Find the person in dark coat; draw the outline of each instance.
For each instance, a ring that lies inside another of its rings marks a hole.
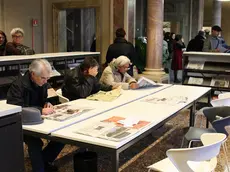
[[[203,31],[199,31],[198,35],[193,39],[189,41],[186,51],[193,51],[202,52],[203,47],[205,39],[205,32]]]
[[[62,87],[62,94],[70,100],[75,100],[81,98],[85,98],[91,95],[92,94],[97,93],[99,90],[108,91],[112,90],[112,86],[106,86],[102,84],[101,85],[96,77],[96,76],[98,72],[98,66],[99,66],[96,60],[92,57],[87,57],[80,66],[78,66],[68,72],[65,77],[63,86]]]
[[[6,34],[2,31],[0,29],[0,56],[4,56],[5,54],[5,49],[7,41],[7,39]]]
[[[172,60],[171,68],[174,72],[174,82],[176,83],[180,83],[180,82],[177,77],[178,70],[182,70],[182,57],[183,53],[182,49],[186,48],[185,47],[185,45],[183,41],[182,35],[176,35],[175,40],[176,41],[173,46],[174,51]]]
[[[132,43],[128,42],[125,38],[126,34],[125,30],[122,28],[120,28],[116,30],[116,37],[113,44],[110,45],[107,52],[106,57],[106,66],[114,59],[118,58],[119,56],[123,55],[129,58],[133,65],[137,65],[136,64],[138,60],[138,57],[135,49]],[[131,64],[130,69],[128,72],[132,77],[133,75],[133,67]]]
[[[7,96],[7,103],[17,105],[24,107],[34,107],[40,110],[42,115],[47,115],[53,113],[54,109],[52,105],[47,100],[47,92],[48,86],[47,81],[50,77],[52,69],[48,61],[43,59],[37,59],[32,62],[29,67],[29,71],[26,72],[24,76],[20,77],[14,81],[8,91]],[[42,150],[43,144],[42,140],[39,138],[27,135],[24,135],[24,140],[28,147],[28,151],[31,161],[33,172],[57,171],[57,169],[52,163],[56,158],[64,146],[62,143],[58,143],[56,142],[50,141],[48,145]]]
[[[35,54],[34,50],[22,44],[24,36],[24,32],[23,29],[19,28],[14,28],[13,30],[12,28],[11,34],[12,38],[12,42],[7,42],[6,47],[6,53],[4,54],[9,55],[31,55]]]

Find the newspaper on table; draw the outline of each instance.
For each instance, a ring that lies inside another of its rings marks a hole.
[[[187,69],[197,69],[202,70],[204,67],[205,62],[193,61],[189,61],[189,63],[187,65]]]
[[[112,117],[107,119],[93,124],[77,130],[73,133],[81,134],[93,137],[109,140],[118,142],[127,138],[136,133],[142,128],[151,123],[147,121],[141,121],[136,119],[132,119],[115,116]]]
[[[203,78],[201,78],[189,77],[188,84],[201,85],[202,85],[203,81]]]
[[[54,106],[54,108],[55,112],[49,115],[42,115],[42,118],[52,120],[59,121],[63,121],[80,115],[84,113],[93,109],[94,108],[86,107],[77,107],[76,105],[72,106],[74,105],[62,104],[64,105],[60,105]]]
[[[229,81],[224,79],[223,77],[223,79],[213,78],[212,79],[210,85],[210,86],[219,87],[223,87],[227,88],[229,85]]]
[[[160,86],[160,85],[149,79],[144,77],[141,77],[139,78],[137,83],[139,88],[152,87]]]
[[[141,101],[155,104],[162,104],[171,105],[175,105],[183,103],[186,103],[188,99],[187,97],[183,96],[175,96],[171,97],[165,97],[161,98],[155,97],[147,98]]]
[[[100,91],[97,93],[89,96],[85,99],[91,100],[104,101],[109,101],[109,102],[114,100],[118,98],[121,94],[122,90],[121,87],[117,87],[119,88],[106,92],[104,91]]]

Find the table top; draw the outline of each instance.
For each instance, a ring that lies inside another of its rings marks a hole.
[[[2,117],[16,113],[21,112],[21,110],[22,110],[20,106],[19,106],[8,104],[7,105],[5,100],[1,100],[3,101],[0,101],[0,117]]]
[[[122,95],[121,95],[115,100],[111,102],[93,101],[92,100],[80,99],[66,103],[77,107],[90,107],[94,109],[73,118],[60,122],[61,121],[48,120],[46,118],[42,124],[34,125],[23,125],[23,129],[26,130],[40,133],[45,134],[49,134],[55,131],[69,126],[74,124],[85,120],[103,113],[132,102],[144,97],[150,95],[167,88],[171,86],[173,86],[169,84],[162,84],[162,86],[153,88],[149,88],[136,90],[122,90]]]
[[[102,146],[114,149],[117,149],[122,146],[131,141],[146,131],[175,114],[195,101],[211,90],[211,88],[204,87],[184,86],[179,85],[175,85],[156,93],[143,98],[136,101],[103,114],[71,126],[51,133],[51,136],[78,141],[91,144]],[[85,128],[85,126],[89,126],[96,123],[114,116],[117,116],[126,118],[130,118],[142,120],[150,122],[150,124],[142,128],[136,133],[123,140],[119,142],[113,141],[97,138],[75,133],[75,131],[79,131],[81,128]],[[187,97],[187,101],[182,103],[171,103],[173,104],[161,102],[156,103],[146,102],[146,99],[150,99],[154,98],[161,99],[166,98],[164,99],[169,99],[173,97],[177,97],[179,96]]]
[[[28,55],[22,55],[6,56],[0,56],[0,62],[8,61],[21,60],[31,60],[43,58],[48,58],[61,57],[76,56],[93,55],[100,55],[100,52],[63,52],[59,53],[46,53],[42,54]]]

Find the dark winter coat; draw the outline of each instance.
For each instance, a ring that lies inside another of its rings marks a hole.
[[[39,86],[31,80],[31,77],[29,72],[26,72],[24,76],[19,77],[18,79],[14,81],[8,91],[7,96],[7,103],[10,104],[18,105],[24,107],[35,107],[41,110],[43,110],[42,109],[47,101],[47,92],[49,85],[50,84],[44,84],[43,86]]]
[[[117,58],[122,55],[127,56],[131,61],[131,62],[135,63],[136,59],[137,59],[137,55],[135,49],[133,45],[125,39],[119,37],[114,40],[114,43],[109,46],[106,56],[106,62],[107,64],[111,62],[114,58]]]
[[[82,72],[80,68],[80,66],[78,66],[68,72],[65,77],[64,82],[62,89],[62,94],[70,100],[73,100],[81,98],[85,98],[91,95],[92,94],[96,93],[100,90],[109,91],[112,89],[112,86],[105,86],[99,83],[98,79],[95,77],[88,75],[89,76],[85,76]]]
[[[189,41],[186,51],[194,51],[201,52],[203,48],[204,44],[204,42],[205,38],[203,36],[197,35],[195,38],[190,41]]]

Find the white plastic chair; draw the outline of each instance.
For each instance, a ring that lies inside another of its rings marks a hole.
[[[69,102],[69,99],[63,96],[62,95],[62,91],[63,90],[59,89],[57,91],[56,89],[56,94],[57,94],[59,98],[59,102],[62,103]]]
[[[225,134],[219,133],[206,133],[201,136],[201,140],[204,146],[192,148],[176,149],[171,149],[166,152],[168,158],[166,158],[152,165],[147,167],[149,172],[152,170],[164,172],[210,172],[214,170],[217,164],[217,160],[216,157],[219,153],[220,151],[221,143],[225,140],[226,136]]]

